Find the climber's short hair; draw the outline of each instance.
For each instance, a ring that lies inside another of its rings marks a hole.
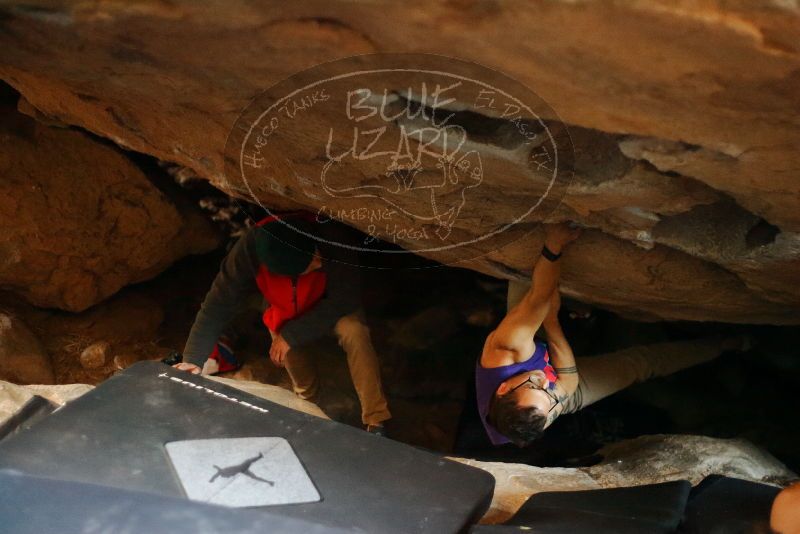
[[[548,417],[535,406],[519,407],[515,392],[504,395],[495,395],[490,406],[488,417],[489,422],[502,434],[519,447],[525,447],[538,438],[543,434]]]

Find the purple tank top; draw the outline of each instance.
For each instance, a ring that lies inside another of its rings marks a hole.
[[[487,419],[492,398],[500,384],[506,380],[525,371],[543,370],[550,381],[549,389],[554,388],[557,375],[550,362],[546,344],[535,340],[535,350],[531,357],[525,361],[501,367],[491,368],[485,368],[481,366],[479,357],[476,367],[476,393],[479,415],[486,431],[493,445],[499,445],[510,443],[508,439],[490,424]]]

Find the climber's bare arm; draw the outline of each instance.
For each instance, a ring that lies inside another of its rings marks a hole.
[[[564,334],[558,319],[558,311],[560,307],[560,295],[556,290],[551,297],[550,310],[542,325],[547,335],[549,353],[551,362],[558,374],[557,386],[569,397],[577,389],[579,377],[573,352]]]
[[[550,425],[563,411],[567,401],[577,388],[579,383],[579,376],[574,355],[558,320],[558,312],[560,308],[560,296],[557,289],[551,297],[550,308],[547,316],[544,320],[542,325],[547,335],[548,345],[548,351],[551,363],[555,368],[558,376],[553,392],[558,402],[555,408],[549,412],[546,426]]]
[[[485,344],[482,359],[486,363],[487,359],[497,364],[504,364],[503,359],[507,362],[525,360],[533,351],[533,338],[548,313],[552,295],[556,289],[560,272],[560,260],[552,261],[540,256],[537,261],[533,271],[531,288],[518,305],[511,309],[494,332],[489,335]],[[579,231],[570,227],[565,223],[546,226],[545,246],[553,253],[560,254],[566,245],[578,237]]]

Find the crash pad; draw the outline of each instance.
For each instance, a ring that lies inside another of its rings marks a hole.
[[[234,510],[230,508],[190,502],[183,499],[90,484],[37,477],[0,469],[0,529],[5,534],[71,534],[104,533],[190,534],[261,534],[266,531],[276,534],[342,534],[350,531],[281,515],[267,511]]]
[[[219,468],[233,474],[224,480],[231,483],[250,477],[233,469],[255,456],[229,454],[220,456],[220,451],[236,451],[241,438],[283,439],[305,473],[318,498],[249,508],[338,528],[353,528],[371,532],[458,532],[481,517],[491,501],[495,480],[487,472],[457,463],[431,453],[341,424],[298,412],[198,376],[175,370],[157,362],[142,362],[123,371],[28,429],[0,442],[0,467],[61,480],[101,485],[175,498],[187,498],[187,492],[171,459],[167,444],[199,440],[230,440],[229,445],[209,447],[207,456],[199,455],[195,460],[209,481]],[[252,473],[279,486],[287,483],[279,472],[264,471],[264,464],[252,463]],[[260,490],[271,491],[270,485],[263,483]],[[271,451],[258,449],[266,458]]]
[[[533,495],[508,522],[502,525],[474,527],[471,532],[485,534],[494,533],[501,534],[524,530],[547,534],[567,534],[586,532],[602,534],[667,533],[675,532],[681,521],[691,487],[689,481],[675,481],[663,483],[630,487],[580,491],[546,492]]]

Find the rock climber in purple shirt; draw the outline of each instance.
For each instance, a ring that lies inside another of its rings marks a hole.
[[[476,369],[476,386],[479,414],[492,443],[496,445],[512,442],[522,446],[536,438],[544,430],[560,403],[574,392],[578,384],[578,376],[572,351],[560,327],[557,317],[560,300],[557,287],[560,271],[560,256],[565,246],[578,237],[580,231],[565,224],[547,225],[542,256],[535,266],[530,289],[516,306],[511,309],[499,325],[487,338]],[[548,345],[534,341],[534,334],[543,326],[548,336]]]
[[[478,409],[483,425],[492,443],[496,446],[511,442],[523,447],[538,438],[558,416],[575,412],[631,385],[655,377],[664,376],[711,360],[724,352],[746,350],[750,341],[746,336],[708,338],[635,346],[609,353],[587,357],[575,357],[558,321],[560,299],[557,286],[560,272],[560,257],[563,249],[581,233],[565,224],[547,226],[542,256],[537,261],[530,284],[512,281],[509,285],[508,314],[487,338],[480,358],[476,366],[476,389]],[[540,326],[547,336],[547,344],[533,339]]]

